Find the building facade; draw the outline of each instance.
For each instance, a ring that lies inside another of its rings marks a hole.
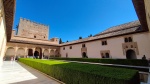
[[[15,30],[12,31],[12,33],[10,42],[7,42],[6,49],[5,60],[11,60],[12,58],[15,59],[16,57],[20,57],[27,58],[27,57],[38,58],[42,59],[43,58],[56,57],[60,56],[59,49],[58,38],[53,38],[49,40],[48,39],[48,35],[49,27],[39,23],[36,23],[27,19],[20,18],[20,22],[18,28],[18,30],[17,35]]]
[[[60,47],[61,56],[64,57],[70,57],[70,58],[75,57],[82,58],[80,57],[97,58],[106,58],[131,59],[140,59],[144,56],[142,55],[146,55],[147,58],[150,58],[149,55],[150,55],[149,51],[150,51],[149,36],[149,32],[146,32],[142,30],[141,25],[139,21],[136,21],[132,22],[124,24],[110,28],[92,37],[90,37],[72,42],[64,43],[66,44],[61,44],[62,47]]]
[[[11,32],[6,35],[6,32],[10,32],[10,31],[5,31],[8,29],[9,30],[9,28],[11,24],[7,26],[6,24],[8,24],[4,17],[2,17],[3,10],[2,11],[2,7],[0,13],[2,19],[0,19],[1,24],[2,28],[1,28],[0,32],[2,32],[4,37],[0,37],[1,45],[0,43],[1,53],[1,59],[4,57],[5,60],[9,60],[13,57],[14,60],[17,57],[30,57],[43,58],[58,57],[79,58],[102,58],[133,59],[141,59],[144,54],[148,60],[150,57],[150,52],[149,54],[150,48],[150,43],[149,45],[150,39],[150,31],[149,33],[150,25],[150,1],[148,0],[132,0],[135,7],[135,9],[139,18],[139,21],[135,21],[116,26],[110,28],[91,37],[86,38],[74,41],[61,44],[58,44],[59,41],[58,38],[53,38],[49,40],[48,41],[49,30],[49,26],[34,22],[27,19],[21,18],[18,26],[17,35],[15,30],[11,31]],[[8,1],[9,0],[5,0],[4,2]],[[7,13],[3,15],[9,14]]]

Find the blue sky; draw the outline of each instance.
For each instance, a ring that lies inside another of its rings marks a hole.
[[[16,7],[16,12],[15,17],[14,28],[15,30],[15,27],[19,22],[20,17],[26,18],[31,20],[37,22],[51,26],[50,27],[50,33],[49,38],[55,37],[59,37],[60,38],[65,42],[68,40],[69,41],[71,41],[79,39],[79,36],[82,36],[84,38],[88,37],[90,34],[94,35],[105,30],[110,27],[114,26],[128,22],[136,20],[138,20],[137,16],[132,3],[132,0],[17,0]]]

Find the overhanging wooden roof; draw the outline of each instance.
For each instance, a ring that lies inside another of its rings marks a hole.
[[[16,0],[3,0],[4,9],[5,15],[6,28],[7,40],[8,41],[10,41],[11,37],[12,30],[14,18],[15,8],[16,4]]]
[[[142,28],[144,31],[148,31],[148,27],[146,18],[146,14],[145,7],[144,0],[132,0],[134,7],[136,11],[138,17],[142,26]]]

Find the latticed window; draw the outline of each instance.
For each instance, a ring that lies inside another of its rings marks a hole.
[[[102,45],[107,45],[107,41],[102,41]]]
[[[86,45],[84,44],[82,44],[82,47],[86,47]]]
[[[123,41],[128,42],[128,38],[124,38],[126,39]]]
[[[70,46],[70,49],[72,49],[72,46]]]
[[[123,39],[125,40],[123,41],[128,42],[132,42],[133,41],[131,37],[127,37]]]
[[[131,37],[128,38],[130,43],[131,41],[132,43],[132,38]]]

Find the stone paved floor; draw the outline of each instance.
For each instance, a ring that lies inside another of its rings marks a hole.
[[[0,68],[0,84],[61,84],[57,82],[58,81],[53,80],[45,75],[37,71],[36,70],[29,67],[23,64],[15,62],[16,61],[10,62],[12,61],[4,61],[3,65]]]

